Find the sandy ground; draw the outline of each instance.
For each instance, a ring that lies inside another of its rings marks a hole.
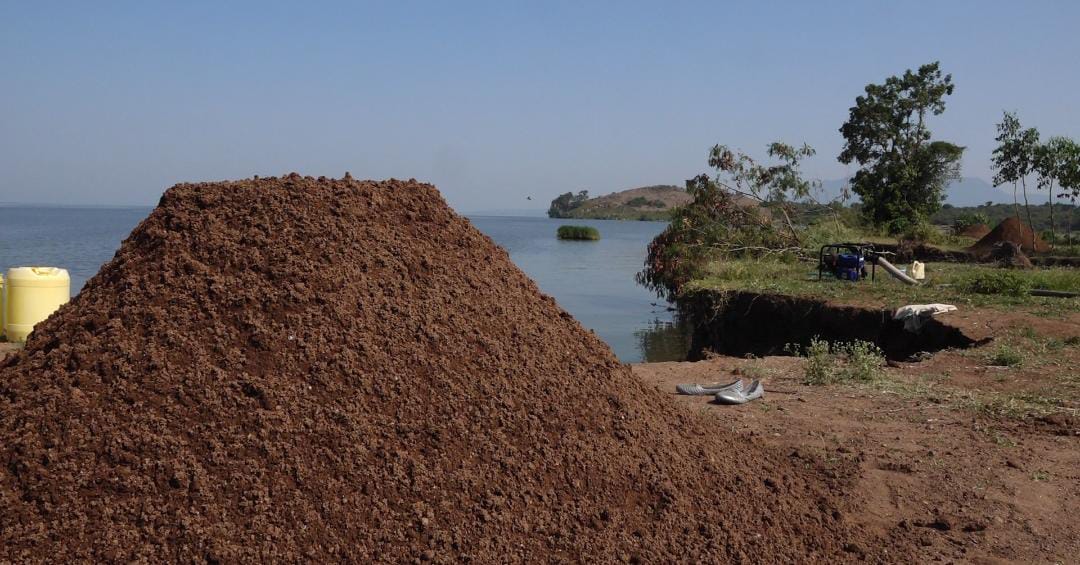
[[[1062,339],[1080,334],[1078,316],[985,315],[977,312],[958,315],[950,321],[967,327],[974,337],[994,336],[997,342],[977,350],[941,352],[921,363],[892,363],[877,382],[809,386],[803,383],[803,359],[787,357],[752,359],[720,357],[696,363],[653,363],[633,366],[635,374],[688,406],[715,416],[717,433],[733,433],[787,452],[831,478],[845,479],[848,518],[868,525],[885,543],[918,547],[927,561],[1073,563],[1080,551],[1080,429],[1077,424],[1080,346],[1062,344]],[[710,397],[677,396],[674,391],[676,383],[729,382],[738,376],[763,380],[766,397],[742,406],[712,405]],[[1013,343],[1026,354],[1022,367],[1005,368],[990,365],[992,351],[1003,343]]]

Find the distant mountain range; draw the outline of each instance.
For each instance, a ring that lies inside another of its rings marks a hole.
[[[981,205],[987,202],[1002,203],[1013,203],[1012,191],[1006,191],[992,186],[989,182],[977,177],[964,177],[947,188],[946,203],[956,206],[972,206]],[[821,200],[831,200],[839,195],[847,180],[843,179],[823,181]]]

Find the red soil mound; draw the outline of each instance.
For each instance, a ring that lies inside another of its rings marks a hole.
[[[605,345],[540,292],[499,247],[450,210],[433,187],[413,182],[337,180],[290,177],[175,186],[77,297],[37,328],[24,350],[6,359],[0,372],[0,561],[408,561],[722,561],[794,562],[831,561],[880,549],[835,509],[825,485],[809,479],[794,461],[715,428],[633,377]]]
[[[1049,247],[1044,240],[1014,217],[1008,217],[1000,223],[992,230],[969,248],[972,253],[983,255],[988,254],[997,243],[1005,241],[1011,242],[1021,246],[1022,250],[1026,253],[1040,253],[1048,251]]]
[[[960,236],[968,237],[976,239],[980,239],[990,233],[991,229],[985,224],[980,223],[971,225],[959,232]]]

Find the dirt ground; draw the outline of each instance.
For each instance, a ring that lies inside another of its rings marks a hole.
[[[847,478],[847,517],[877,531],[884,543],[917,548],[926,562],[1023,563],[1068,563],[1080,553],[1080,521],[1074,517],[1080,506],[1080,431],[1077,416],[1080,405],[1080,316],[1073,314],[974,311],[949,314],[949,320],[974,338],[993,337],[994,342],[976,349],[940,352],[921,363],[891,363],[873,382],[803,385],[803,359],[788,357],[749,359],[718,357],[696,363],[655,363],[634,365],[634,374],[680,401],[715,416],[718,433],[738,434],[748,441],[776,447],[832,478]],[[675,396],[676,383],[729,382],[738,376],[763,380],[766,397],[743,406],[719,406],[708,397]],[[1013,366],[997,366],[1004,360],[1014,360]]]
[[[1080,552],[1080,522],[1074,518],[1080,507],[1080,348],[1080,314],[1032,311],[1013,313],[963,310],[948,315],[948,321],[976,339],[992,337],[994,342],[976,349],[940,352],[921,362],[889,364],[882,377],[872,382],[825,385],[803,385],[803,359],[790,357],[751,358],[717,357],[697,363],[651,363],[632,366],[636,376],[681,402],[716,418],[716,432],[774,448],[835,485],[843,485],[844,519],[866,525],[885,546],[917,551],[923,562],[1018,563],[1070,563]],[[737,377],[764,381],[766,397],[743,406],[715,406],[709,397],[675,396],[676,383],[728,382]],[[1001,366],[1002,350],[1017,352],[1022,361],[1012,366]],[[17,347],[0,342],[0,359]]]

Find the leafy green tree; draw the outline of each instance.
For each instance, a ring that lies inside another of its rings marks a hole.
[[[938,61],[921,67],[915,72],[908,70],[901,76],[888,77],[883,84],[869,84],[849,112],[849,120],[839,129],[846,142],[838,160],[846,165],[855,162],[861,167],[851,180],[851,188],[863,201],[862,210],[867,220],[876,225],[887,227],[892,234],[902,232],[907,225],[922,222],[941,207],[947,185],[960,177],[960,161],[964,148],[945,141],[931,141],[932,134],[925,122],[930,115],[939,115],[945,111],[945,97],[953,93],[954,87],[951,76],[941,74]]]
[[[1070,139],[1065,139],[1057,143],[1056,174],[1059,186],[1064,196],[1068,197],[1073,205],[1068,206],[1067,235],[1068,244],[1072,244],[1073,215],[1077,198],[1080,197],[1080,144]]]
[[[1050,219],[1051,245],[1056,241],[1056,228],[1054,218],[1054,186],[1056,181],[1059,185],[1064,177],[1068,183],[1068,178],[1071,173],[1067,170],[1074,154],[1078,151],[1077,144],[1072,140],[1064,137],[1057,136],[1049,138],[1046,143],[1038,146],[1035,151],[1034,168],[1038,175],[1038,187],[1048,189],[1048,201],[1050,208]]]
[[[1022,186],[1028,227],[1032,227],[1032,241],[1028,244],[1034,248],[1034,230],[1031,211],[1027,193],[1026,179],[1035,169],[1036,154],[1039,146],[1039,131],[1034,128],[1023,129],[1016,113],[1005,112],[1001,123],[997,125],[998,136],[995,138],[999,145],[993,150],[992,165],[995,171],[994,185],[998,186],[1009,183],[1013,184],[1014,204],[1017,220],[1020,221],[1019,210],[1016,195],[1017,183]]]
[[[584,203],[588,198],[588,194],[587,190],[582,190],[576,194],[569,192],[560,195],[552,201],[548,211],[548,216],[552,218],[565,218],[570,211]]]

